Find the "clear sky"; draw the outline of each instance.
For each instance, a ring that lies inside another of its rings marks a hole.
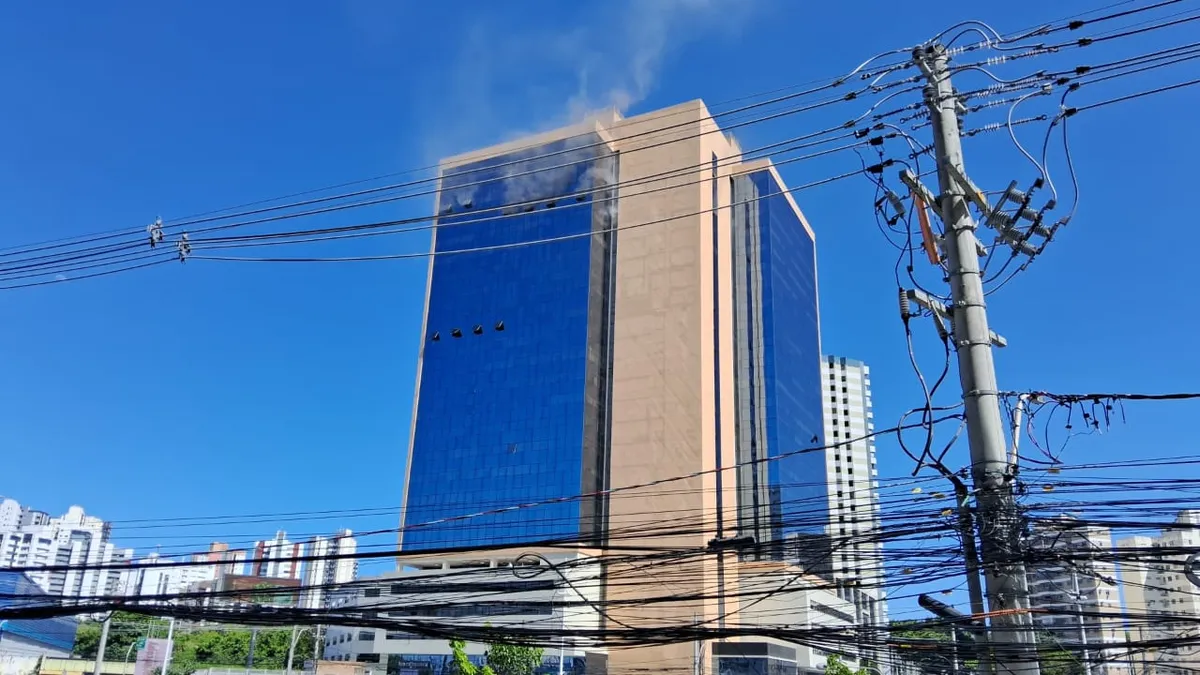
[[[678,0],[595,2],[378,1],[165,3],[133,1],[7,3],[0,14],[0,247],[144,224],[316,187],[428,165],[439,157],[556,124],[582,110],[618,99],[634,114],[697,97],[715,103],[843,73],[879,51],[911,45],[963,18],[984,18],[1006,32],[1098,7],[1101,0],[907,6],[873,0],[850,3]],[[0,295],[0,493],[53,513],[76,503],[109,520],[363,508],[396,508],[400,499],[426,269],[424,261],[315,265],[237,265],[195,262]],[[1198,388],[1197,303],[1191,266],[1196,245],[1194,112],[1199,90],[1187,89],[1081,114],[1070,121],[1071,143],[1084,192],[1078,215],[1043,258],[991,300],[993,325],[1011,344],[997,356],[1002,388],[1062,391],[1178,391]],[[858,178],[796,195],[818,235],[823,338],[826,351],[866,361],[873,369],[877,424],[884,428],[921,401],[896,313],[893,252],[874,227],[871,184]],[[1188,421],[1200,408],[1181,404],[1132,405],[1129,426],[1072,444],[1068,461],[1194,453]],[[968,170],[990,190],[1035,174],[1002,133],[968,142]],[[118,530],[119,542],[139,547],[203,545],[217,533],[235,541],[271,532],[277,520],[175,534],[162,530]],[[796,116],[736,133],[747,148],[843,122],[863,107],[840,106],[833,112]],[[1197,77],[1192,63],[1080,91],[1076,104]],[[1109,46],[1104,59],[1077,52],[1070,65],[1111,59],[1197,39],[1190,25]],[[395,527],[394,512],[367,517],[278,523],[295,533]],[[853,156],[784,166],[784,180],[800,185],[856,166]],[[356,250],[382,253],[427,250],[425,239],[378,238]],[[429,198],[331,222],[424,214],[433,204]],[[881,476],[912,470],[891,441],[880,442]],[[940,366],[932,330],[923,322],[915,327],[926,372]],[[1032,62],[1003,72],[1012,77],[1040,67]]]

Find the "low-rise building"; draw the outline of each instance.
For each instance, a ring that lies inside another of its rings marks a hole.
[[[500,553],[469,558],[433,557],[427,560],[404,560],[404,570],[355,582],[331,597],[331,609],[375,620],[384,619],[395,623],[395,628],[330,627],[325,634],[324,656],[327,660],[360,663],[373,674],[438,675],[449,672],[452,652],[447,639],[424,638],[415,628],[423,623],[435,623],[439,626],[514,626],[581,635],[596,634],[602,622],[594,608],[600,601],[599,564],[579,564],[587,558],[581,554],[549,552],[544,558],[558,568],[556,572],[547,565],[524,564],[534,558],[517,558]],[[602,651],[582,639],[563,639],[557,649],[546,649],[543,665],[544,673],[558,672],[575,673],[585,672],[587,660],[603,659]],[[466,651],[471,660],[481,664],[486,645],[467,642]]]
[[[79,622],[71,616],[45,619],[0,619],[0,657],[23,657],[64,656],[71,654]],[[27,574],[10,571],[0,570],[0,608],[28,607],[43,604],[57,604],[57,599],[46,593]]]

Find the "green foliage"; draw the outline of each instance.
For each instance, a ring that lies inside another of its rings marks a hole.
[[[544,649],[538,648],[519,646],[500,643],[490,644],[486,655],[487,665],[498,675],[532,675],[536,668],[542,664]]]
[[[1084,675],[1086,669],[1078,656],[1062,648],[1049,633],[1043,633],[1038,636],[1039,645],[1038,654],[1042,675]]]
[[[175,633],[171,664],[167,675],[189,675],[197,670],[208,667],[244,667],[249,653],[251,631],[247,629],[229,629],[220,627],[190,626],[179,624]],[[119,612],[114,615],[105,656],[106,660],[122,662],[128,652],[131,661],[137,657],[129,647],[141,637],[166,638],[168,621],[132,614]],[[290,628],[277,630],[260,630],[256,639],[253,667],[265,669],[285,669],[292,632]],[[82,658],[95,658],[102,622],[90,621],[80,625],[73,653]],[[311,631],[301,631],[297,641],[294,662],[297,667],[313,654],[314,645]]]
[[[868,671],[864,668],[861,668],[857,671],[852,671],[837,655],[831,654],[827,656],[825,671],[825,675],[868,675]]]
[[[470,661],[465,651],[465,641],[453,639],[450,643],[453,655],[453,663],[457,675],[531,675],[542,662],[544,650],[540,648],[529,647],[499,643],[490,643],[485,654],[486,663],[481,668]]]
[[[910,647],[901,651],[902,656],[918,665],[923,672],[946,672],[950,670],[950,660],[954,652],[954,642],[951,635],[951,627],[944,625],[931,626],[921,621],[893,621],[891,625],[891,635],[895,638],[899,638]],[[968,673],[977,672],[979,663],[977,659],[973,658],[972,643],[960,640],[958,647],[963,668]]]
[[[142,637],[166,637],[168,621],[128,612],[114,612],[105,651],[105,660],[123,661],[128,653],[132,662],[135,655],[129,650],[130,646]],[[84,621],[79,626],[73,651],[76,656],[94,660],[98,648],[102,625],[102,621]]]
[[[465,642],[461,640],[451,640],[450,645],[452,650],[454,670],[459,675],[495,675],[491,668],[486,665],[480,667],[471,662],[465,652]]]

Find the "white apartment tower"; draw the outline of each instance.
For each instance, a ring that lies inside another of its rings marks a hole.
[[[302,606],[307,609],[321,609],[329,606],[330,592],[336,590],[337,585],[349,583],[357,578],[357,560],[353,558],[339,558],[335,556],[349,556],[355,554],[357,547],[356,541],[352,536],[351,530],[346,529],[338,532],[331,537],[315,537],[310,544],[311,555],[314,559],[307,563],[304,573]]]
[[[844,540],[849,542],[833,549],[832,574],[844,599],[854,604],[860,625],[884,626],[888,623],[882,548],[875,537],[880,528],[879,502],[875,444],[868,435],[874,431],[869,367],[862,362],[828,354],[822,358],[821,372],[825,442],[830,448],[825,454],[828,512],[827,534],[831,540]]]
[[[1159,536],[1136,536],[1120,540],[1117,545],[1121,554],[1128,630],[1133,641],[1162,640],[1181,645],[1132,654],[1130,660],[1134,675],[1193,675],[1200,670],[1200,649],[1183,641],[1188,638],[1193,640],[1198,633],[1197,623],[1200,619],[1200,589],[1192,585],[1185,575],[1183,567],[1190,553],[1200,551],[1200,510],[1186,510],[1179,513],[1173,526],[1164,529]]]
[[[1127,655],[1118,646],[1125,641],[1122,621],[1121,590],[1111,552],[1113,544],[1110,531],[1106,528],[1085,525],[1067,515],[1050,521],[1035,524],[1029,539],[1029,546],[1040,561],[1027,565],[1031,607],[1040,611],[1034,614],[1035,621],[1058,642],[1077,654],[1090,668],[1091,675],[1123,675],[1128,672]]]
[[[125,569],[86,569],[104,565],[130,563],[133,554],[132,549],[119,549],[109,541],[110,525],[98,518],[86,515],[82,507],[72,506],[60,517],[50,518],[41,513],[23,508],[13,500],[5,500],[0,507],[0,568],[67,566],[80,569],[48,571],[30,570],[27,575],[47,593],[65,598],[86,598],[126,594],[130,571]]]
[[[301,563],[299,559],[305,555],[305,545],[301,543],[294,543],[288,540],[284,531],[278,531],[272,540],[256,542],[251,569],[251,574],[255,576],[286,579],[301,579]]]

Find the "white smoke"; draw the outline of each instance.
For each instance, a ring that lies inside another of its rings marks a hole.
[[[424,113],[430,125],[425,135],[430,160],[586,120],[612,109],[622,113],[646,99],[659,86],[662,69],[679,50],[689,43],[712,39],[715,33],[739,30],[758,4],[755,0],[617,0],[568,15],[566,3],[554,17],[515,17],[503,13],[471,15],[470,22],[460,31],[461,45],[456,67],[434,97],[438,105]]]

